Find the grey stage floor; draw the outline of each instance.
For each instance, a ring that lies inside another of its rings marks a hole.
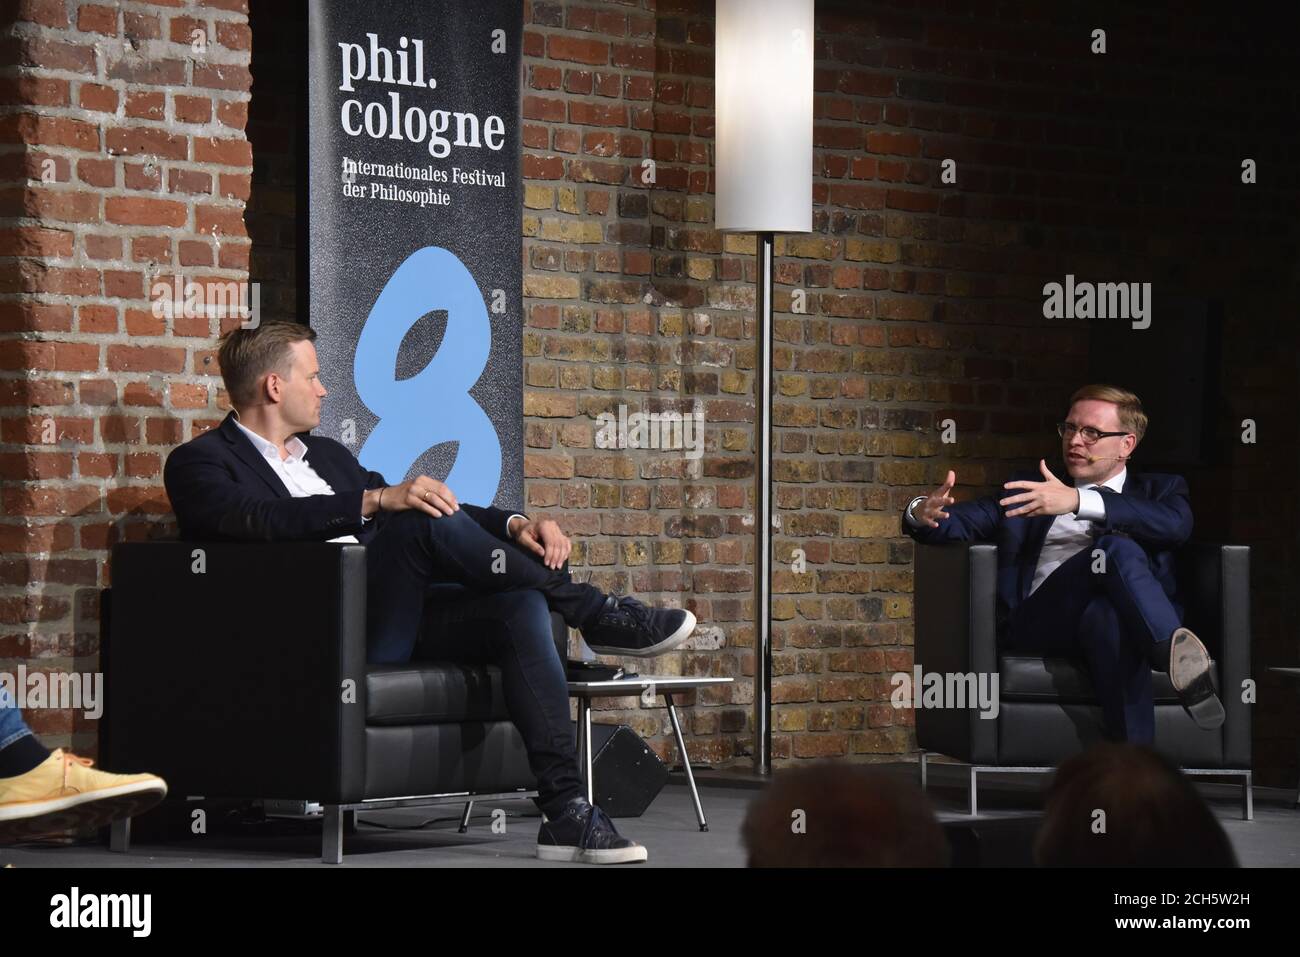
[[[343,867],[573,867],[537,861],[533,847],[540,819],[530,801],[496,803],[505,813],[505,833],[492,833],[490,807],[480,806],[467,834],[457,833],[457,805],[360,813],[358,832],[345,838]],[[62,846],[27,844],[0,847],[0,867],[319,867],[320,832],[318,823],[296,821],[254,825],[166,844],[136,843],[129,855],[116,854],[95,843]],[[702,773],[701,797],[711,830],[704,834],[697,829],[688,788],[676,781],[665,788],[643,817],[617,820],[620,831],[648,847],[651,867],[742,867],[746,861],[740,835],[746,809],[758,791],[733,775]],[[1300,809],[1293,807],[1295,793],[1256,788],[1254,822],[1241,820],[1238,788],[1204,783],[1199,787],[1224,827],[1244,867],[1300,867]],[[1029,836],[1038,816],[1040,780],[1024,776],[993,776],[980,780],[981,824],[989,828],[983,840],[1007,845],[995,859],[1013,863],[1026,861]],[[950,836],[971,821],[964,813],[964,774],[958,767],[931,766],[931,799]],[[894,772],[915,775],[915,766],[899,765]],[[385,829],[392,828],[425,826],[417,830]]]

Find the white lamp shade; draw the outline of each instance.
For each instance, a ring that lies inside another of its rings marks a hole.
[[[716,229],[726,232],[811,232],[812,226],[814,0],[716,0],[715,65],[715,91]]]

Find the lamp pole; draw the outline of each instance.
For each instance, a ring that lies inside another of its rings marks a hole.
[[[772,667],[771,612],[773,564],[773,471],[772,424],[774,235],[812,231],[814,0],[716,0],[715,61],[715,150],[716,184],[715,224],[717,231],[756,234],[754,490],[754,620],[753,770],[761,776],[772,771],[771,691]]]
[[[754,675],[752,760],[755,773],[765,775],[771,774],[771,685],[772,663],[771,620],[771,593],[773,561],[772,434],[771,412],[773,320],[772,308],[774,233],[761,231],[757,236],[757,257],[755,311],[755,338],[757,347],[755,370],[755,475],[753,503],[755,527],[754,582]]]

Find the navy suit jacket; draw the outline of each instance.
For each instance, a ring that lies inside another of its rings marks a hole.
[[[361,510],[364,491],[389,485],[382,475],[364,468],[347,448],[335,440],[303,432],[296,435],[307,447],[305,459],[335,493],[294,498],[269,463],[240,429],[231,412],[219,426],[177,447],[169,455],[164,468],[164,484],[185,541],[321,541],[352,534],[364,545],[375,536],[391,512],[377,511],[370,521],[362,522]],[[461,509],[497,538],[504,538],[510,512],[461,502]]]
[[[1017,506],[1000,507],[999,500],[1025,491],[1005,489],[994,495],[948,506],[949,519],[940,519],[938,527],[912,528],[903,516],[902,527],[915,541],[925,544],[972,541],[998,544],[998,598],[999,626],[1004,626],[1012,611],[1028,597],[1046,535],[1057,516],[1005,516],[1006,511]],[[1190,539],[1193,523],[1187,484],[1181,476],[1138,471],[1129,463],[1122,493],[1104,487],[1100,490],[1105,506],[1106,520],[1093,523],[1096,535],[1121,534],[1133,539],[1146,553],[1154,575],[1181,615],[1183,610],[1177,594],[1173,550]],[[1036,469],[1016,471],[1008,481],[1043,481],[1043,475]],[[1055,475],[1069,477],[1063,464],[1049,465]]]

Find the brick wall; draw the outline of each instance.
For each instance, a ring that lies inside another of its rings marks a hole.
[[[775,750],[779,763],[827,755],[889,761],[914,749],[911,716],[888,707],[889,673],[912,666],[911,543],[898,535],[897,509],[955,466],[966,495],[992,491],[1012,468],[1051,452],[1067,395],[1101,363],[1088,323],[1042,319],[1041,284],[1070,272],[1217,300],[1226,308],[1211,463],[1190,472],[1199,534],[1254,546],[1258,781],[1293,783],[1297,750],[1293,690],[1262,669],[1297,658],[1296,615],[1295,223],[1279,214],[1295,206],[1294,91],[1283,83],[1286,24],[1204,15],[1182,3],[1131,11],[1117,3],[1075,12],[973,2],[920,12],[902,3],[818,3],[815,233],[781,240],[777,263],[777,508]],[[4,444],[0,660],[94,661],[93,598],[111,536],[149,534],[166,508],[156,470],[169,445],[215,422],[224,408],[207,350],[214,329],[158,330],[129,295],[151,269],[250,266],[270,315],[293,315],[298,153],[288,129],[301,109],[282,50],[286,8],[257,0],[252,15],[254,95],[248,126],[256,158],[245,243],[238,222],[248,154],[207,151],[206,139],[239,142],[249,81],[242,5],[120,3],[109,18],[90,3],[27,3],[4,41],[22,66],[1,72],[11,107],[0,120],[3,191],[0,301]],[[526,3],[522,88],[527,508],[555,515],[575,539],[574,570],[605,587],[683,601],[701,617],[700,646],[656,663],[655,671],[751,676],[753,240],[718,236],[711,228],[712,4],[690,0],[579,2]],[[700,463],[640,451],[619,456],[593,446],[594,417],[623,403],[633,410],[704,407],[709,445]],[[739,760],[748,752],[749,682],[699,695],[686,726],[693,756],[713,762]],[[628,721],[671,758],[665,715],[630,700],[613,702],[599,719]],[[207,62],[166,40],[184,16],[210,22]],[[43,449],[28,421],[52,413],[68,438]],[[167,210],[166,226],[115,222],[119,209]],[[46,154],[67,166],[53,185],[31,175]],[[111,111],[84,112],[101,86],[117,96]],[[1240,185],[1241,157],[1260,162],[1259,185]],[[1105,26],[1110,52],[1089,54],[1089,32]],[[209,192],[186,193],[187,171],[210,175]],[[53,736],[74,732],[70,717],[41,716]],[[1239,443],[1243,417],[1257,419],[1260,443]],[[941,445],[936,423],[957,421],[957,445]],[[941,159],[958,161],[958,184],[939,182]],[[187,113],[189,97],[211,103],[212,118]],[[149,94],[163,92],[162,119],[148,119]],[[121,206],[122,198],[180,203],[179,207]],[[807,554],[806,573],[789,570],[794,547]],[[642,182],[645,158],[655,160],[654,184]],[[116,137],[136,150],[109,154]]]
[[[216,321],[204,317],[159,319],[148,297],[156,281],[247,278],[249,248],[241,214],[250,189],[251,151],[243,133],[247,114],[251,39],[244,0],[79,3],[62,0],[24,0],[5,5],[0,52],[0,385],[0,667],[11,672],[22,661],[31,669],[93,671],[97,669],[99,588],[109,585],[108,550],[115,541],[166,534],[169,506],[161,485],[161,466],[169,449],[217,421]],[[92,751],[97,731],[79,712],[38,709],[25,714],[32,727],[48,741]]]
[[[1296,657],[1297,639],[1284,625],[1296,609],[1294,325],[1296,225],[1278,212],[1295,205],[1295,163],[1287,157],[1295,95],[1274,67],[1287,55],[1278,23],[1200,14],[1182,4],[1139,15],[1115,3],[1079,13],[968,3],[915,13],[912,3],[818,3],[814,233],[778,242],[776,274],[776,501],[782,520],[775,577],[774,753],[779,762],[827,756],[891,760],[915,748],[911,715],[888,706],[889,674],[912,666],[911,543],[898,535],[898,509],[955,467],[965,495],[994,491],[1014,468],[1059,448],[1053,429],[1074,389],[1108,364],[1088,323],[1043,320],[1042,283],[1071,272],[1104,280],[1153,281],[1163,303],[1178,295],[1223,302],[1226,313],[1208,465],[1187,471],[1198,506],[1198,536],[1254,546],[1258,770],[1264,783],[1290,783],[1295,762],[1294,692],[1262,666]],[[708,632],[698,648],[657,665],[693,674],[752,675],[752,241],[711,231],[712,4],[670,0],[655,4],[533,2],[526,13],[524,119],[528,507],[554,510],[582,545],[575,555],[604,587],[679,596]],[[699,402],[707,413],[709,445],[700,469],[642,452],[620,457],[592,448],[592,417],[621,403],[652,410]],[[701,693],[690,720],[692,754],[717,762],[748,754],[749,685],[743,682],[722,693]],[[626,720],[671,755],[664,716],[631,701],[610,703],[605,720]],[[1240,420],[1250,415],[1270,437],[1255,447],[1240,444]],[[1242,156],[1273,171],[1254,188],[1239,183]],[[1088,51],[1093,27],[1107,27],[1112,51],[1103,58]],[[937,424],[950,417],[958,424],[958,443],[942,447]],[[940,183],[939,162],[957,160],[960,186]],[[644,157],[656,160],[656,183],[641,182]],[[789,570],[795,547],[807,555],[806,574]],[[808,312],[792,312],[797,290]]]

